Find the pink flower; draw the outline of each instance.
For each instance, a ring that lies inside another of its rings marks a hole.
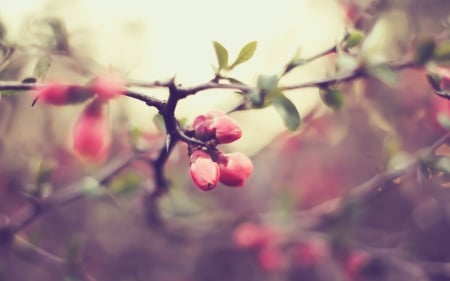
[[[38,100],[39,100],[45,103],[55,105],[62,105],[67,103],[67,95],[69,87],[70,86],[62,84],[56,83],[51,83],[37,89],[33,104]]]
[[[235,141],[241,138],[242,134],[242,130],[238,124],[231,118],[227,116],[223,116],[214,119],[211,125],[215,130],[215,137],[218,142],[222,144],[226,143],[230,143]]]
[[[39,100],[45,103],[55,105],[63,105],[79,103],[91,98],[94,94],[89,88],[81,86],[72,86],[64,84],[58,83],[50,83],[46,85],[37,89],[33,104]]]
[[[99,100],[95,100],[89,104],[81,114],[75,125],[73,135],[74,141],[73,145],[75,150],[78,154],[91,160],[100,161],[104,159],[108,152],[110,141],[110,135],[108,126],[104,111],[103,105]]]
[[[300,244],[296,246],[295,256],[296,260],[300,266],[305,267],[310,267],[318,264],[325,259],[328,254],[328,249],[326,244],[322,243],[322,241],[315,241],[311,240],[313,241],[308,241]]]
[[[260,250],[258,256],[259,262],[262,268],[267,271],[271,272],[279,270],[283,267],[284,262],[284,258],[282,253],[279,248],[274,245],[267,245]]]
[[[238,124],[231,118],[223,113],[219,111],[211,111],[204,115],[200,115],[194,120],[193,124],[196,136],[198,138],[205,141],[212,139],[216,139],[218,143],[222,144],[226,143],[230,143],[235,141],[239,139],[242,135],[242,130]]]
[[[92,90],[97,94],[100,99],[105,100],[111,99],[123,94],[125,90],[125,83],[119,75],[109,73],[111,74],[102,75],[98,76],[92,81],[91,86]]]
[[[347,258],[346,263],[345,261],[346,270],[349,275],[351,280],[361,280],[362,278],[364,268],[370,263],[370,261],[371,257],[370,257],[369,253],[362,251],[358,251],[356,252],[352,252]]]
[[[193,181],[198,188],[204,191],[208,191],[214,189],[218,183],[219,177],[219,167],[217,163],[212,160],[211,156],[207,153],[201,150],[196,150],[191,154],[190,167],[190,174]]]
[[[254,223],[250,222],[244,222],[237,227],[234,231],[233,235],[234,241],[237,246],[241,248],[250,248],[261,247],[266,245],[272,242],[276,236],[275,232],[271,229],[267,227],[258,225]]]
[[[224,184],[230,186],[243,186],[246,180],[249,178],[253,171],[253,165],[250,159],[244,154],[239,152],[224,154],[220,154],[218,160],[220,171],[220,177],[219,181]]]

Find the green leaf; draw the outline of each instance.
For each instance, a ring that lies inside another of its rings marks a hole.
[[[278,79],[277,75],[260,75],[258,78],[257,83],[257,87],[264,90],[269,91],[271,91],[277,88],[278,84]]]
[[[45,77],[51,65],[52,61],[52,57],[49,55],[45,55],[38,59],[34,69],[33,76],[37,77],[39,79],[43,80]]]
[[[434,51],[436,47],[434,40],[429,39],[418,43],[415,50],[414,62],[418,65],[421,66],[425,65],[433,56]]]
[[[86,178],[82,179],[81,186],[81,190],[83,193],[84,194],[89,197],[96,197],[101,195],[104,194],[104,190],[105,189],[101,188],[100,184],[95,178],[91,177],[84,177]]]
[[[448,130],[450,130],[450,118],[447,114],[443,113],[439,113],[437,116],[437,120],[440,125],[444,128]]]
[[[433,59],[437,61],[445,61],[450,60],[450,42],[444,42],[435,47],[433,54]]]
[[[236,59],[228,69],[230,70],[234,68],[234,67],[247,61],[253,56],[256,50],[257,46],[257,41],[252,41],[245,45],[240,51],[237,58]]]
[[[283,74],[285,74],[289,72],[295,68],[302,65],[306,64],[308,61],[307,59],[297,58],[295,59],[294,59],[286,66],[284,71]]]
[[[324,103],[331,108],[336,111],[340,110],[342,108],[344,101],[344,97],[341,91],[335,89],[331,89],[327,88],[325,89],[321,89],[320,94],[321,97]]]
[[[265,98],[263,95],[263,91],[260,89],[258,88],[251,90],[248,96],[254,108],[261,108],[266,106],[265,103]]]
[[[219,71],[222,69],[227,69],[228,65],[228,52],[225,47],[218,42],[217,41],[213,41],[213,44],[215,51],[218,63],[219,68],[218,71]]]
[[[153,122],[156,127],[160,132],[165,133],[166,131],[165,122],[162,115],[160,114],[155,114],[153,118]]]
[[[275,75],[260,75],[257,81],[257,85],[256,89],[253,89],[249,94],[250,101],[252,102],[252,106],[256,108],[260,108],[265,107],[271,104],[271,99],[270,101],[271,96],[275,95],[275,94],[279,93],[278,84],[278,77]]]
[[[354,31],[350,33],[349,33],[344,40],[343,48],[346,49],[350,49],[360,44],[362,41],[364,37],[364,33],[360,31]]]
[[[450,157],[446,156],[441,156],[443,157],[439,157],[437,161],[435,163],[435,168],[440,171],[444,172],[448,174],[450,174]]]
[[[111,192],[112,192],[117,195],[124,195],[133,194],[138,191],[141,186],[142,181],[142,177],[135,171],[130,171],[116,178],[112,183],[110,187]]]
[[[272,98],[272,102],[275,108],[282,118],[284,123],[289,130],[294,131],[299,127],[300,123],[300,116],[298,111],[294,104],[287,98],[282,94],[278,94]]]

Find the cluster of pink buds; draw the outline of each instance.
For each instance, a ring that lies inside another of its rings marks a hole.
[[[73,147],[76,153],[89,160],[99,161],[103,160],[108,153],[110,142],[110,136],[109,127],[105,110],[105,103],[109,100],[123,94],[125,84],[119,76],[112,74],[98,76],[92,80],[90,84],[86,86],[76,86],[64,84],[57,82],[49,83],[42,87],[36,88],[36,94],[33,104],[37,101],[52,105],[68,105],[83,102],[89,99],[93,99],[82,112],[75,124],[73,134]]]
[[[206,191],[214,189],[219,182],[228,186],[242,187],[253,171],[253,165],[250,159],[240,152],[230,153],[223,153],[217,150],[207,151],[200,149],[196,149],[191,153],[190,168],[190,174],[193,181],[199,189]],[[195,137],[203,141],[218,144],[230,143],[239,139],[242,135],[242,130],[238,124],[233,119],[221,112],[216,111],[212,111],[206,114],[198,116],[193,123]]]

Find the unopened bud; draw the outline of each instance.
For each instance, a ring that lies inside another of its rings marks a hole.
[[[195,132],[196,137],[204,141],[212,139],[216,139],[218,143],[224,144],[233,142],[239,139],[242,135],[242,130],[238,124],[231,118],[223,113],[219,111],[212,111],[204,115],[200,115],[195,119],[193,124]]]
[[[218,160],[220,171],[220,177],[219,181],[224,184],[230,186],[243,186],[246,180],[249,178],[253,171],[253,165],[250,159],[244,154],[239,152],[224,154],[220,154]]]
[[[95,100],[90,104],[89,104],[81,114],[75,125],[73,137],[74,137],[74,149],[78,154],[91,160],[101,161],[107,154],[110,142],[110,134],[102,102]]]
[[[212,160],[211,156],[207,153],[201,150],[197,150],[192,153],[191,157],[190,166],[190,174],[193,181],[198,188],[204,191],[211,190],[215,188],[218,182],[219,178],[219,167],[217,163]]]

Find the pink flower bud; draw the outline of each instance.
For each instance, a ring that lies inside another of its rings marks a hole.
[[[87,106],[80,116],[75,125],[73,137],[74,137],[74,149],[78,154],[91,160],[100,161],[104,159],[108,151],[110,142],[110,136],[107,121],[104,112],[103,104],[99,100],[95,100]]]
[[[103,100],[107,100],[118,96],[124,93],[125,89],[125,83],[119,75],[115,74],[108,74],[106,75],[97,76],[92,82],[91,87],[94,92],[97,93],[98,97]]]
[[[351,280],[361,280],[363,276],[362,277],[362,272],[365,267],[369,264],[371,258],[368,252],[359,251],[358,252],[354,252],[352,253],[348,256],[345,264],[347,272],[349,275]]]
[[[254,223],[250,222],[244,222],[237,227],[234,231],[233,236],[235,244],[240,248],[250,248],[261,247],[266,245],[272,242],[276,238],[276,233],[271,229],[267,227],[258,225]]]
[[[191,157],[190,166],[190,174],[193,181],[200,190],[207,191],[214,189],[218,183],[219,177],[219,167],[217,163],[213,161],[210,155],[202,150],[197,150],[192,153]]]
[[[210,121],[213,119],[221,116],[225,116],[225,113],[224,113],[220,111],[212,110],[205,114],[200,115],[195,118],[193,124],[194,129],[196,126],[201,125],[199,124],[206,121]]]
[[[193,125],[195,131],[196,137],[204,141],[212,139],[216,139],[218,143],[230,143],[238,139],[242,136],[242,131],[239,125],[231,118],[223,113],[219,111],[211,111],[204,115],[200,115],[194,120]]]
[[[276,271],[282,269],[284,263],[284,258],[282,253],[279,248],[274,245],[269,245],[264,247],[260,250],[260,251],[258,255],[259,262],[262,268],[267,271],[270,272]]]
[[[73,85],[72,86],[63,84],[55,83],[51,83],[49,84],[37,89],[36,95],[33,104],[39,100],[45,103],[55,105],[63,105],[79,103],[84,101],[90,98],[94,95],[90,89],[86,87]]]
[[[250,159],[244,154],[239,152],[224,154],[220,154],[218,160],[220,171],[220,177],[219,181],[224,184],[230,186],[243,186],[246,180],[249,178],[253,171],[253,165]]]
[[[39,100],[45,103],[55,105],[62,105],[67,103],[67,94],[69,87],[70,86],[62,84],[56,83],[51,83],[37,89],[33,104],[38,100]]]
[[[226,143],[230,143],[235,141],[239,139],[242,135],[242,131],[239,125],[231,118],[227,116],[220,116],[222,117],[215,118],[212,123],[211,125],[215,130],[215,137],[218,142],[223,144]]]
[[[303,267],[311,267],[318,264],[324,260],[328,254],[328,250],[327,246],[324,242],[311,240],[311,241],[304,242],[296,246],[295,257],[298,264]]]

